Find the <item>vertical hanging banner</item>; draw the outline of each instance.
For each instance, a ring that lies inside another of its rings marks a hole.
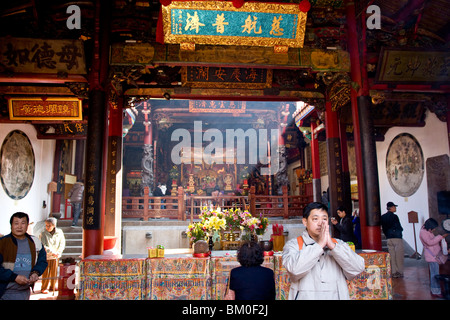
[[[231,2],[225,1],[190,1],[186,2],[178,1],[173,1],[169,6],[162,6],[164,37],[164,43],[189,44],[241,45],[275,47],[279,46],[299,48],[303,47],[307,14],[299,9],[299,5],[294,3],[277,3],[245,2],[241,8],[235,8]]]

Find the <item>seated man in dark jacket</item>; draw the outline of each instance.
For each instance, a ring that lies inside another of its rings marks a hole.
[[[28,300],[30,297],[30,289],[46,269],[48,264],[47,261],[45,248],[37,237],[27,234],[27,230],[29,223],[29,218],[27,214],[22,212],[15,212],[10,219],[11,229],[11,233],[5,236],[0,239],[0,300]]]

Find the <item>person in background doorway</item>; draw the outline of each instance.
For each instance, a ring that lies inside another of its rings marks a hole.
[[[60,258],[65,248],[65,237],[63,232],[60,228],[56,228],[57,222],[56,218],[50,217],[45,220],[45,229],[40,235],[40,239],[45,248],[47,254],[47,258],[48,266],[42,276],[42,280],[41,293],[45,294],[48,293],[47,289],[48,287],[51,291],[55,291],[56,287],[57,270]]]
[[[347,215],[345,207],[341,206],[337,208],[337,213],[340,218],[340,221],[338,221],[334,218],[332,216],[331,221],[334,226],[339,232],[340,236],[338,238],[344,241],[345,242],[355,242],[355,240],[353,232],[353,226],[351,218]]]
[[[443,254],[441,244],[442,239],[445,239],[448,234],[438,235],[435,236],[433,233],[438,226],[438,222],[432,218],[428,218],[425,222],[420,231],[419,237],[424,247],[424,256],[429,266],[430,276],[430,289],[432,296],[438,297],[442,298],[440,282],[434,277],[439,274],[439,263],[445,263],[448,257]],[[437,260],[440,259],[441,261]]]
[[[392,202],[388,202],[386,206],[387,208],[387,212],[381,216],[381,223],[383,232],[387,239],[388,250],[391,257],[391,263],[392,275],[394,278],[398,278],[403,277],[404,261],[404,246],[402,237],[402,233],[403,229],[400,223],[399,219],[397,215],[395,215],[397,205]]]
[[[158,182],[156,187],[153,191],[153,196],[158,197],[160,197],[164,195],[164,194],[161,189],[161,184],[162,183]]]
[[[276,291],[275,290],[275,282],[274,273],[271,269],[261,266],[264,261],[264,257],[263,250],[259,244],[255,242],[250,241],[245,243],[238,249],[237,258],[241,266],[231,270],[228,282],[229,287],[225,299],[230,300],[275,300]]]
[[[71,204],[73,212],[73,219],[72,226],[76,226],[81,213],[82,203],[83,199],[84,185],[82,182],[76,182],[68,193],[69,201]]]
[[[10,217],[11,233],[5,236],[0,239],[0,300],[29,300],[30,296],[30,289],[47,268],[46,250],[38,238],[34,236],[30,236],[27,232],[29,221],[29,216],[23,212],[16,212]]]

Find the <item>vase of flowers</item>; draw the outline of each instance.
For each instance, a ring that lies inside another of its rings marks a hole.
[[[207,235],[207,230],[201,222],[197,222],[189,225],[187,230],[186,232],[190,241],[191,245],[192,244],[200,240],[205,240],[208,238]]]
[[[262,216],[262,214],[261,213],[258,224],[257,223],[255,231],[257,235],[262,237],[267,229],[268,225],[268,219]]]

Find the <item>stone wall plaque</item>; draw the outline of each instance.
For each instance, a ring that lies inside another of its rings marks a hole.
[[[401,133],[393,139],[388,149],[386,157],[386,173],[390,184],[393,190],[399,195],[404,197],[408,197],[414,194],[418,189],[423,179],[424,171],[424,159],[421,147],[415,137],[407,133]]]
[[[11,199],[18,200],[24,198],[28,193],[33,183],[35,170],[35,157],[32,145],[29,139],[25,133],[19,130],[13,130],[4,139],[0,153],[1,154],[0,159],[1,159],[0,166],[1,183],[6,193]]]

